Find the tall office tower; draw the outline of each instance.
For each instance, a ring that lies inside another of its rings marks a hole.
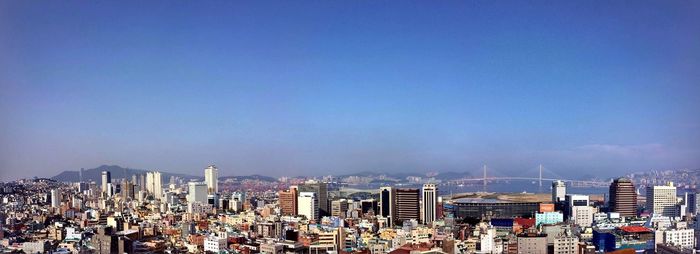
[[[108,171],[102,171],[101,177],[102,183],[102,192],[105,193],[108,191],[108,184],[111,183],[111,173]]]
[[[636,216],[637,204],[637,195],[635,191],[635,188],[631,180],[627,178],[618,178],[613,181],[610,186],[609,191],[609,206],[611,211],[619,213],[622,216],[628,217],[632,217]]]
[[[394,211],[395,213],[395,195],[393,187],[381,187],[380,190],[380,210],[379,214],[384,217],[387,218],[390,225],[393,225],[393,219],[395,216]]]
[[[132,199],[134,198],[134,184],[125,179],[124,180],[122,184],[122,194],[124,199],[126,200],[127,198]]]
[[[215,165],[209,165],[205,170],[205,183],[207,184],[209,193],[218,193],[218,170]]]
[[[137,175],[132,175],[131,183],[134,185],[138,185],[139,184],[138,182]]]
[[[188,194],[187,199],[188,203],[201,202],[199,203],[206,204],[207,202],[208,192],[208,188],[206,184],[202,182],[189,182],[188,185]]]
[[[152,171],[154,172],[148,172],[146,176],[146,187],[149,192],[153,194],[155,200],[161,200],[162,196],[162,177],[161,173],[157,171]]]
[[[331,203],[331,216],[339,217],[344,218],[346,217],[346,213],[348,209],[348,203],[346,199],[341,199],[339,200],[333,200]]]
[[[565,195],[565,201],[564,218],[568,220],[572,219],[573,212],[573,208],[578,206],[582,206],[586,207],[590,205],[589,199],[589,195],[566,194],[568,195]]]
[[[566,192],[566,186],[564,182],[559,180],[552,182],[552,203],[556,203],[565,200]]]
[[[326,216],[330,214],[329,204],[327,197],[328,197],[327,190],[327,183],[311,181],[307,181],[306,183],[298,186],[299,192],[314,192],[316,197],[317,207],[319,210],[318,216]]]
[[[316,193],[312,192],[300,192],[298,199],[298,214],[306,216],[307,219],[312,220],[319,220],[319,210],[317,206],[318,202],[316,198]]]
[[[676,187],[674,187],[672,182],[669,182],[669,184],[664,186],[651,186],[647,187],[646,195],[646,199],[647,209],[655,215],[671,217],[675,217],[679,215],[676,209],[677,202],[676,191]]]
[[[361,210],[363,214],[369,214],[370,212],[374,215],[377,215],[379,211],[378,207],[378,203],[377,200],[373,199],[364,199],[366,200],[361,200],[360,203]]]
[[[697,215],[700,210],[700,197],[699,193],[697,191],[693,192],[687,192],[686,195],[686,202],[689,215],[690,214]]]
[[[58,207],[61,205],[61,194],[59,189],[53,189],[50,191],[51,197],[51,207],[57,208]]]
[[[145,192],[146,190],[147,192],[146,180],[146,176],[145,174],[141,174],[140,176],[140,180],[139,184],[141,187],[141,189],[140,190]]]
[[[278,198],[281,214],[286,215],[298,215],[297,208],[297,200],[298,192],[296,187],[292,186],[287,190],[279,191],[279,200]]]
[[[398,225],[403,225],[404,220],[409,220],[414,219],[420,222],[420,207],[419,203],[420,191],[419,189],[408,188],[404,189],[398,188],[395,191],[395,223]]]
[[[437,219],[437,202],[438,190],[436,184],[423,184],[422,207],[423,212],[422,216],[422,220],[424,224],[428,225]]]
[[[81,168],[79,172],[79,182],[82,183],[83,181],[83,176],[84,168]]]

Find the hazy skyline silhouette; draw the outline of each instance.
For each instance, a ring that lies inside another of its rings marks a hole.
[[[575,177],[586,175],[613,176],[654,169],[700,168],[700,1],[626,3],[601,1],[531,3],[474,1],[418,2],[369,1],[321,2],[92,2],[0,1],[0,180],[7,181],[23,177],[55,175],[61,171],[96,167],[104,164],[200,175],[208,164],[216,164],[224,175],[325,175],[367,171],[406,172],[437,171],[479,171],[482,164],[516,176],[541,164],[560,175]]]

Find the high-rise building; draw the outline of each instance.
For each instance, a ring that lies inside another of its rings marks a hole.
[[[207,185],[209,194],[210,193],[218,193],[218,170],[215,165],[209,165],[205,170],[205,182]]]
[[[306,216],[307,219],[312,220],[319,220],[319,210],[317,206],[318,202],[316,198],[316,192],[300,192],[298,199],[298,214]]]
[[[379,210],[380,210],[379,214],[384,217],[387,218],[390,225],[393,221],[395,209],[395,195],[393,187],[381,187],[380,190],[380,201]]]
[[[566,186],[564,182],[559,180],[552,182],[552,203],[556,203],[565,200],[566,192]]]
[[[420,207],[419,203],[420,195],[420,189],[408,188],[403,189],[398,187],[395,191],[395,220],[394,220],[397,225],[403,225],[404,220],[409,220],[414,219],[420,222]]]
[[[187,199],[188,203],[191,203],[198,202],[202,204],[207,204],[208,200],[208,189],[206,184],[202,182],[189,182],[188,185],[188,194]]]
[[[154,198],[154,199],[159,200],[162,198],[162,178],[161,173],[157,171],[152,171],[154,172],[148,172],[146,176],[146,187],[149,192],[153,194]]]
[[[588,195],[568,194],[565,197],[565,201],[564,218],[568,220],[573,220],[572,216],[573,214],[573,208],[579,206],[587,207],[590,206],[589,197]]]
[[[646,199],[647,209],[654,214],[661,216],[674,217],[678,216],[676,207],[677,203],[676,191],[676,187],[674,187],[672,181],[668,185],[662,186],[651,186],[647,187],[646,195]]]
[[[281,212],[284,215],[298,215],[297,209],[297,205],[298,191],[296,186],[290,186],[289,190],[279,191],[279,198],[278,200]]]
[[[626,178],[618,178],[613,181],[610,186],[609,193],[609,206],[611,211],[619,213],[622,216],[628,217],[632,217],[636,216],[637,204],[637,196],[634,185],[630,179]]]
[[[317,202],[316,206],[319,211],[318,216],[326,216],[330,214],[330,212],[328,200],[327,183],[311,181],[307,182],[298,186],[298,190],[301,194],[301,192],[311,192],[315,193],[316,201]]]
[[[111,183],[111,173],[108,171],[102,171],[101,176],[102,183],[101,188],[102,186],[102,192],[105,193],[108,191],[108,184]]]
[[[340,199],[338,200],[333,200],[331,203],[331,216],[334,216],[344,218],[346,217],[346,213],[348,209],[348,201],[345,199]]]
[[[50,191],[51,197],[51,207],[57,208],[58,207],[61,205],[61,194],[59,189],[53,189]]]
[[[699,214],[700,208],[700,197],[699,193],[696,191],[694,192],[687,192],[686,195],[686,201],[688,212],[689,213],[695,215]]]
[[[424,184],[422,191],[422,222],[427,225],[431,223],[437,219],[437,204],[438,190],[436,184]]]

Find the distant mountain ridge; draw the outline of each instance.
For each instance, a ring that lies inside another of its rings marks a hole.
[[[117,179],[126,178],[131,179],[132,175],[141,175],[153,170],[149,170],[125,168],[117,165],[102,165],[96,168],[88,169],[83,170],[83,181],[88,182],[90,181],[101,182],[101,171],[109,171],[112,179]],[[53,177],[51,179],[64,182],[78,182],[80,178],[79,175],[79,170],[75,171],[64,171]],[[163,181],[167,182],[171,176],[176,176],[188,179],[200,179],[204,176],[201,177],[184,174],[171,173],[160,171],[162,175]]]

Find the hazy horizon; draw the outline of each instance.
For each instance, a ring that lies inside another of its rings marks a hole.
[[[600,1],[535,3],[474,1],[410,2],[355,1],[351,2],[90,2],[7,1],[0,2],[0,182],[34,176],[49,177],[64,171],[108,165],[200,175],[208,164],[217,164],[221,176],[258,174],[271,176],[336,175],[366,171],[402,172],[453,171],[478,173],[483,163],[501,174],[534,175],[539,164],[562,177],[593,175],[610,178],[631,172],[661,169],[700,168],[700,25],[700,1],[663,2],[643,1],[633,3]]]

